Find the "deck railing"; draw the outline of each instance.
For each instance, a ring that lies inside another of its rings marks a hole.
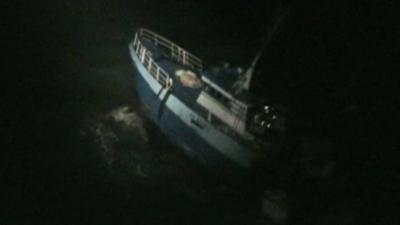
[[[139,37],[140,37],[140,32],[139,32],[134,35],[136,36],[135,37],[133,43],[133,47],[138,57],[149,73],[154,78],[164,87],[168,89],[172,87],[173,83],[172,77],[171,79],[169,75],[169,74],[156,63],[155,63],[151,52],[147,50],[147,49],[142,43]]]
[[[186,50],[167,39],[149,30],[145,29],[141,29],[137,32],[139,33],[139,37],[151,42],[157,46],[161,47],[165,52],[166,54],[171,56],[171,57],[184,65],[191,67],[191,68],[201,72],[203,68],[203,64],[201,60]]]

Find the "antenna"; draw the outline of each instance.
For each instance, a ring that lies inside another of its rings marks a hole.
[[[286,7],[286,8],[279,7],[277,11],[278,11],[275,21],[273,23],[272,27],[265,40],[263,44],[252,61],[249,68],[239,77],[238,81],[234,84],[233,88],[235,89],[236,94],[238,94],[243,90],[249,90],[250,86],[250,83],[257,63],[262,55],[263,52],[266,47],[271,41],[273,36],[276,32],[277,31],[279,26],[287,15],[289,11],[290,8]]]

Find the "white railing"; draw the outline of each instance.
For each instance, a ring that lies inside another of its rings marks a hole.
[[[137,55],[141,62],[152,76],[154,78],[164,87],[168,89],[172,88],[173,82],[172,78],[170,78],[169,74],[163,69],[153,60],[152,53],[146,49],[146,48],[142,43],[140,39],[140,34],[136,33],[135,36],[133,43],[133,47]]]
[[[167,55],[169,55],[174,59],[183,64],[201,72],[203,68],[203,64],[201,60],[186,50],[167,39],[149,30],[143,28],[138,30],[139,37],[151,42],[157,46],[163,49]]]

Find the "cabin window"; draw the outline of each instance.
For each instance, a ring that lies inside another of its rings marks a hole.
[[[218,91],[212,87],[210,86],[206,86],[205,88],[205,92],[212,96],[228,109],[235,115],[241,118],[245,116],[247,108],[235,102],[235,100],[226,97]]]
[[[233,113],[237,116],[240,117],[244,117],[246,113],[246,107],[244,107],[240,105],[233,101],[231,101],[229,105],[230,105],[230,109],[232,113]]]
[[[212,96],[223,104],[223,105],[228,106],[228,105],[230,101],[229,99],[216,90],[210,86],[206,86],[205,91],[207,93]]]

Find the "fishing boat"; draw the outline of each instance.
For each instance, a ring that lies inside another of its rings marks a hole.
[[[276,109],[250,94],[249,90],[251,78],[256,64],[261,54],[257,55],[247,70],[231,67],[227,65],[215,67],[203,62],[202,60],[180,46],[150,30],[141,28],[136,31],[133,41],[129,45],[130,55],[137,73],[135,77],[136,87],[136,92],[147,117],[158,126],[160,130],[190,157],[205,167],[219,174],[236,174],[251,171],[257,163],[264,162],[275,152],[279,149],[280,144],[276,141],[284,126],[283,121]]]

